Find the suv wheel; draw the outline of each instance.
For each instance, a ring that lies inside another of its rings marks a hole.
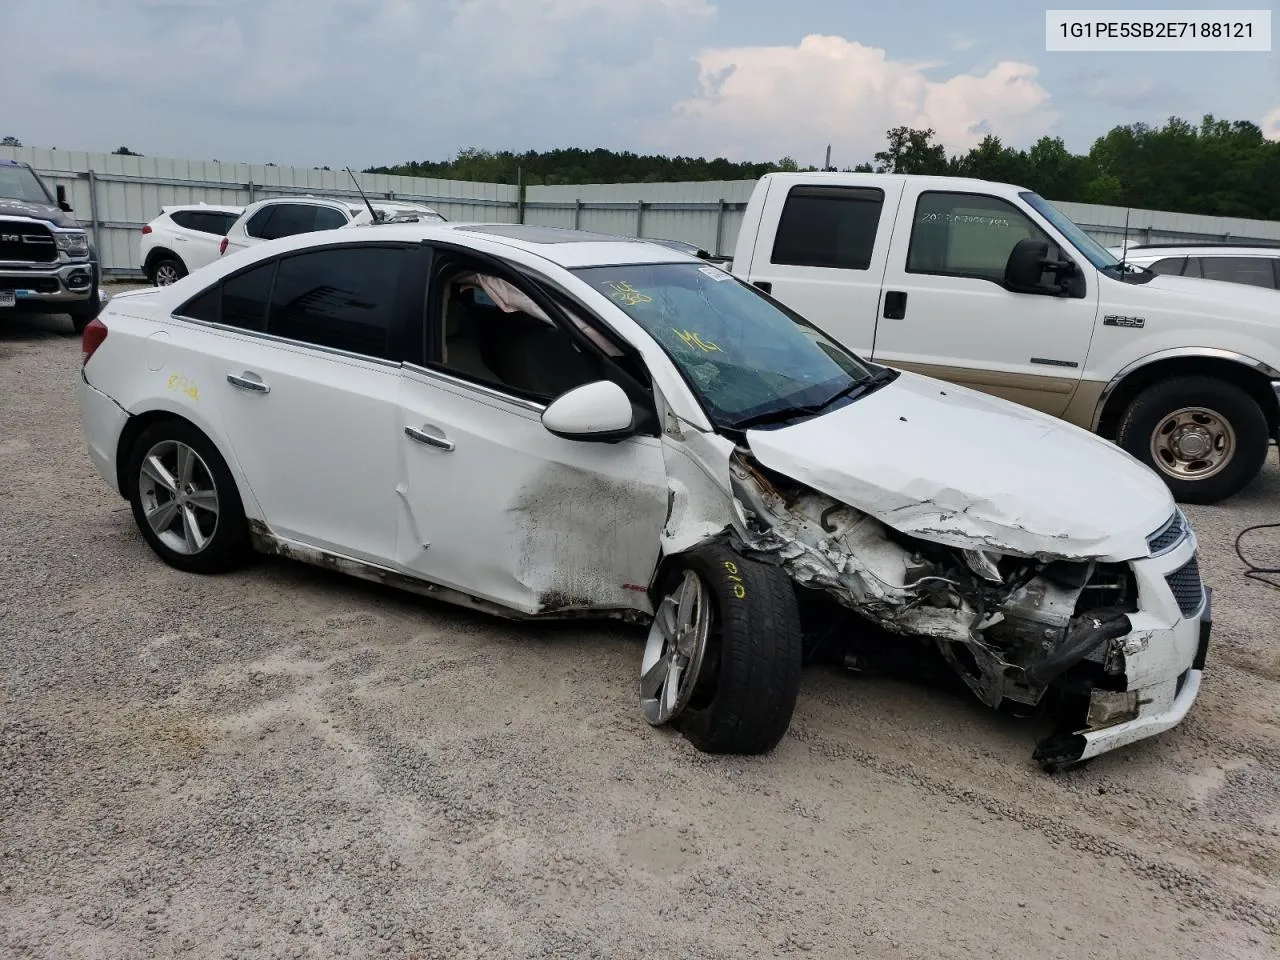
[[[154,258],[149,270],[149,280],[153,286],[167,286],[186,276],[188,272],[181,260],[172,256],[165,255]]]
[[[1157,471],[1165,480],[1178,501],[1188,503],[1214,503],[1232,496],[1251,482],[1265,463],[1270,441],[1265,414],[1255,400],[1242,388],[1210,376],[1183,376],[1150,386],[1133,400],[1126,411],[1117,432],[1117,443],[1131,454]]]
[[[794,588],[788,576],[777,568],[746,560],[724,545],[704,546],[680,558],[664,581],[642,661],[640,688],[641,707],[646,720],[653,725],[673,724],[700,752],[759,754],[773,750],[789,726],[798,693],[802,656],[800,619]]]

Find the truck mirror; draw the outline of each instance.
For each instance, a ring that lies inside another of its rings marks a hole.
[[[1005,285],[1011,289],[1022,292],[1030,292],[1043,288],[1041,280],[1047,266],[1049,247],[1048,242],[1031,238],[1024,238],[1016,243],[1007,260],[1004,278]]]
[[[55,187],[56,198],[58,207],[65,212],[72,212],[72,208],[67,200],[66,187],[60,184]]]

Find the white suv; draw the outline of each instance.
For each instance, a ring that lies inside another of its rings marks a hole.
[[[1164,245],[1142,245],[1110,248],[1112,252],[1131,266],[1147,268],[1157,274],[1200,278],[1245,284],[1271,289],[1280,289],[1280,247],[1215,244]]]
[[[261,242],[311,232],[371,223],[368,206],[372,206],[380,221],[397,220],[445,221],[439,213],[427,205],[406,201],[373,201],[367,206],[362,200],[341,200],[308,196],[271,197],[249,204],[230,227],[220,246],[221,254],[248,247]]]
[[[169,205],[161,208],[161,214],[142,228],[139,263],[149,282],[156,286],[168,285],[218,258],[220,254],[220,240],[244,209],[240,206],[200,204],[190,205]]]

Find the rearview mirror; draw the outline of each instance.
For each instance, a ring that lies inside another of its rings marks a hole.
[[[57,204],[62,211],[67,212],[72,212],[72,208],[67,200],[66,187],[60,184],[55,186],[55,191]]]
[[[595,381],[570,390],[556,398],[544,411],[541,420],[547,430],[557,436],[574,440],[614,442],[627,438],[635,432],[635,418],[632,403],[620,386],[612,381]]]

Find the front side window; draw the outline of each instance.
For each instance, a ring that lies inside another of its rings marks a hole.
[[[736,428],[817,412],[874,380],[872,369],[796,314],[721,270],[692,263],[580,268],[573,272],[610,300],[655,339],[669,355],[717,425]]]
[[[273,214],[260,235],[264,239],[276,239],[313,231],[315,229],[316,211],[321,208],[308,204],[286,204],[275,205]]]
[[[797,186],[792,188],[787,197],[778,227],[771,259],[772,264],[858,270],[869,269],[884,200],[883,190],[870,188]]]
[[[1050,258],[1061,257],[1060,248],[1048,235],[1012,204],[994,196],[943,192],[927,192],[921,194],[917,203],[906,264],[907,272],[982,279],[1003,284],[1010,255],[1018,242],[1028,238],[1048,242]]]
[[[276,336],[378,358],[388,358],[389,335],[395,312],[395,302],[405,258],[403,249],[379,247],[321,249],[280,259],[270,295],[266,332]]]
[[[583,348],[570,334],[556,324],[524,290],[480,264],[458,259],[441,268],[434,290],[442,331],[438,367],[451,374],[545,404],[572,388],[600,379],[605,375],[600,359]],[[616,348],[584,323],[578,328],[607,355],[615,355]]]

